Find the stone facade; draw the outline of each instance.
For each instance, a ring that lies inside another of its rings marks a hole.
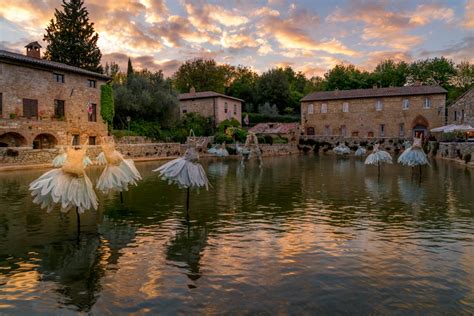
[[[466,124],[474,126],[474,88],[471,88],[454,102],[449,108],[448,113],[448,124],[454,124],[459,125]]]
[[[220,94],[213,92],[190,92],[192,93],[181,94],[179,95],[180,109],[180,117],[184,116],[187,113],[197,113],[205,117],[211,117],[215,125],[216,125],[225,120],[231,118],[235,119],[241,123],[242,121],[242,100]]]
[[[383,95],[375,97],[366,92],[367,97],[360,97],[361,93],[356,97],[351,97],[349,92],[345,96],[337,97],[337,91],[334,91],[331,97],[326,100],[322,97],[310,98],[306,97],[302,100],[301,109],[302,130],[305,135],[328,136],[347,138],[411,138],[416,133],[421,133],[426,136],[431,128],[438,127],[444,125],[445,111],[445,93],[440,93],[409,95]],[[360,90],[350,90],[343,92],[358,91]]]
[[[474,161],[474,143],[470,142],[457,143],[451,142],[442,142],[440,143],[439,144],[439,148],[437,152],[438,155],[444,158],[458,158],[463,157],[467,154],[471,154],[472,158],[472,161]]]
[[[108,81],[106,76],[97,74],[74,67],[8,52],[2,51],[0,55],[0,146],[13,146],[43,148],[51,148],[57,145],[66,145],[72,142],[74,136],[79,143],[89,140],[98,144],[101,136],[107,136],[107,127],[100,116],[100,87]],[[95,114],[89,114],[88,110],[92,110],[95,105]]]

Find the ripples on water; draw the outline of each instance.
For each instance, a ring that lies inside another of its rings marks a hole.
[[[100,210],[82,215],[82,234],[78,245],[75,233],[75,214],[46,213],[33,204],[27,190],[29,183],[44,171],[0,173],[0,313],[10,314],[91,312],[97,314],[149,313],[154,314],[224,313],[253,314],[357,313],[368,314],[416,313],[429,314],[474,314],[474,222],[473,171],[435,160],[431,169],[425,169],[421,185],[411,178],[410,169],[393,166],[384,167],[379,182],[375,168],[367,167],[358,159],[339,160],[332,157],[292,156],[266,159],[263,170],[252,162],[243,168],[235,161],[209,160],[203,162],[214,188],[191,196],[191,226],[184,224],[185,192],[168,185],[151,172],[160,162],[137,164],[144,178],[139,186],[124,194],[125,205],[120,205],[118,195],[100,196]],[[91,169],[91,177],[96,180],[101,170]]]

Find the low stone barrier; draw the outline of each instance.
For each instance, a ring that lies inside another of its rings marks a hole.
[[[50,149],[13,148],[0,148],[0,166],[15,165],[22,165],[45,164],[50,163],[59,152],[60,148]],[[127,158],[131,158],[135,159],[140,158],[162,158],[179,156],[182,151],[180,143],[148,143],[146,144],[118,144],[117,147],[120,152]],[[89,157],[94,160],[101,151],[101,146],[89,146],[88,153]]]
[[[10,148],[0,148],[0,170],[4,167],[9,170],[35,165],[42,166],[49,165],[56,155],[60,152],[60,148],[50,149],[33,149],[25,147],[16,148],[12,147]],[[148,160],[172,158],[182,155],[186,149],[186,145],[177,143],[147,143],[145,144],[117,144],[117,148],[122,153],[125,158],[131,158],[135,160]],[[260,146],[263,156],[274,156],[292,154],[298,153],[298,149],[296,145],[288,144],[280,144],[270,145],[264,144]],[[89,146],[88,155],[94,161],[101,151],[101,146]],[[201,155],[202,158],[213,155],[208,155],[206,149],[203,149]]]

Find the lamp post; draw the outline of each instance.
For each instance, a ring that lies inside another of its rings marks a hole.
[[[126,120],[128,124],[128,143],[130,143],[130,126],[131,118],[132,117],[128,116],[127,115]]]

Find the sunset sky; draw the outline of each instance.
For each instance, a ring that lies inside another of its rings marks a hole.
[[[307,76],[320,75],[339,62],[351,63],[370,71],[381,59],[388,58],[408,61],[416,59],[443,55],[456,61],[468,60],[474,63],[474,0],[430,1],[401,0],[397,1],[327,0],[288,1],[282,0],[254,1],[247,0],[233,1],[129,0],[84,0],[92,21],[100,37],[99,46],[103,54],[103,61],[114,61],[125,67],[128,56],[132,58],[135,68],[161,69],[170,76],[184,60],[199,57],[214,58],[218,63],[243,64],[261,72],[273,67],[289,65],[304,72]],[[56,7],[60,7],[61,0],[0,0],[0,48],[23,53],[26,43],[37,40],[42,44],[44,30]]]

